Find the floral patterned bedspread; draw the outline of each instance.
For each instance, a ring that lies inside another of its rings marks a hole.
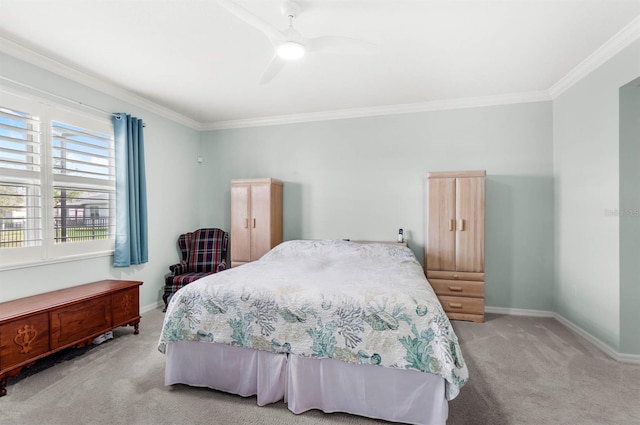
[[[407,247],[378,244],[360,244],[336,240],[299,240],[281,243],[257,261],[205,277],[186,286],[174,294],[167,309],[158,348],[163,353],[168,342],[184,340],[222,343],[273,352],[318,358],[331,358],[353,363],[367,363],[386,367],[412,369],[445,377],[446,397],[449,401],[456,397],[468,378],[468,371],[455,333],[413,253]]]

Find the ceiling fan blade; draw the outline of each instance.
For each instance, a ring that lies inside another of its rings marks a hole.
[[[319,52],[343,55],[362,55],[379,53],[379,48],[376,44],[357,39],[335,36],[324,36],[320,37],[307,39],[307,47],[310,52]]]
[[[261,76],[260,84],[265,84],[272,80],[281,70],[285,66],[286,61],[275,54],[263,73],[262,78]]]
[[[278,44],[286,40],[285,35],[277,29],[235,2],[230,0],[218,0],[219,4],[237,17],[265,34],[270,39],[273,44]]]

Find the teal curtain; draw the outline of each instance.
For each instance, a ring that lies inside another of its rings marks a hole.
[[[112,118],[115,136],[116,184],[116,227],[114,261],[114,267],[125,267],[148,262],[148,233],[146,187],[143,128],[144,124],[141,120],[124,113],[115,113]]]

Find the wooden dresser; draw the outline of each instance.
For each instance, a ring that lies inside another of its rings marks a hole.
[[[432,286],[449,318],[479,322],[484,322],[484,294],[485,194],[485,171],[466,171],[464,172],[437,172],[427,174],[428,191],[427,230],[425,253],[425,270],[427,278]]]
[[[120,326],[129,325],[134,326],[134,334],[138,334],[140,318],[139,307],[139,291],[140,281],[104,280],[6,302],[0,304],[0,396],[6,395],[6,379],[19,373],[22,368],[30,366],[38,359],[68,347],[87,344],[97,336]]]

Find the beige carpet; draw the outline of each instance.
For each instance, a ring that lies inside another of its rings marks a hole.
[[[470,381],[462,390],[460,396],[450,403],[449,425],[470,424],[621,424],[640,424],[640,366],[615,362],[553,319],[489,315],[485,324],[454,322],[471,375]],[[133,335],[131,327],[116,329],[114,338],[77,357],[27,377],[8,387],[8,395],[0,399],[0,424],[24,425],[37,424],[147,424],[151,425],[170,424],[349,424],[353,425],[386,423],[345,414],[325,414],[317,410],[294,416],[282,402],[259,408],[254,397],[244,398],[211,390],[178,385],[171,387],[163,386],[164,356],[157,351],[157,341],[163,317],[160,309],[143,314],[140,335]]]

